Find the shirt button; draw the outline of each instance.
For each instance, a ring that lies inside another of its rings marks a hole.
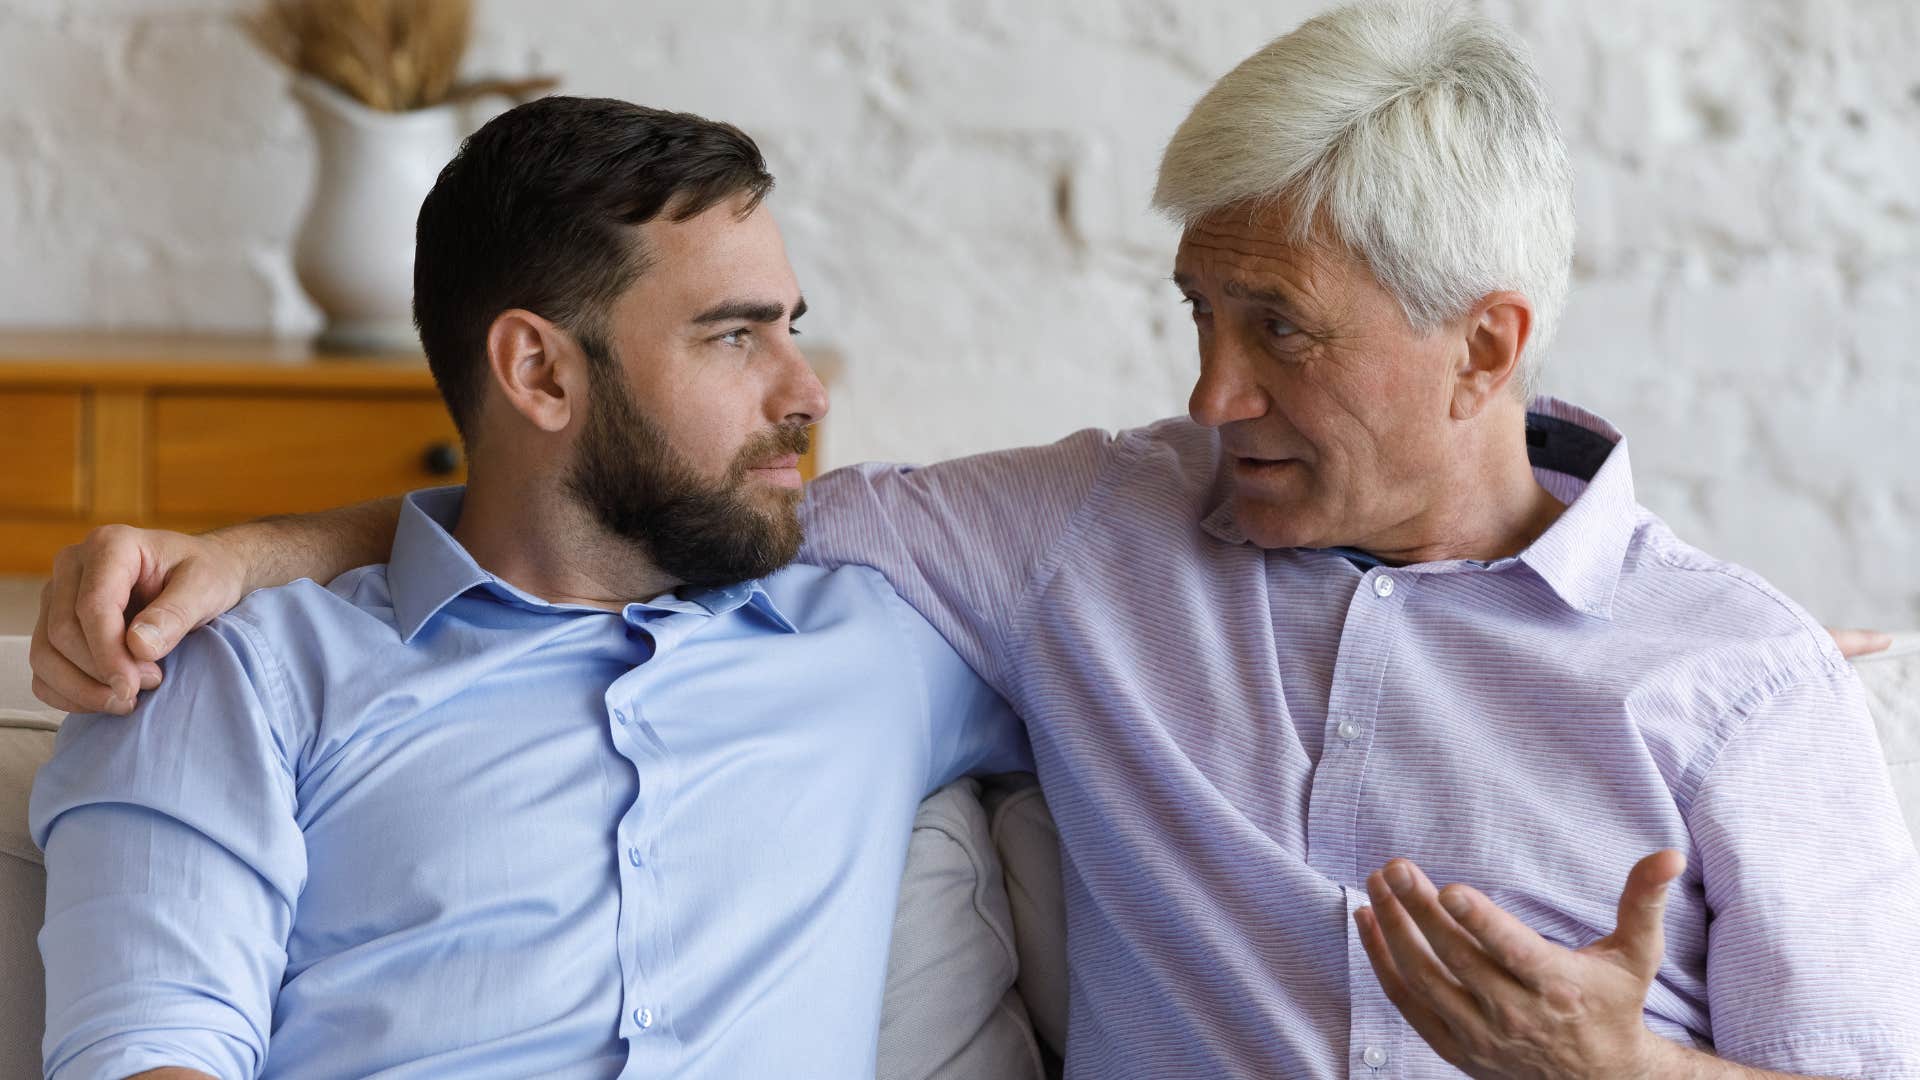
[[[1342,739],[1350,742],[1358,738],[1362,731],[1358,724],[1350,720],[1346,720],[1339,723],[1337,727],[1337,733]]]
[[[628,860],[631,865],[639,868],[642,864],[641,851],[635,846],[628,849],[627,854]]]
[[[1389,1054],[1384,1048],[1377,1046],[1368,1046],[1363,1050],[1362,1059],[1363,1063],[1371,1068],[1377,1069],[1383,1067],[1389,1059]]]
[[[1383,575],[1376,578],[1374,582],[1374,591],[1379,598],[1387,598],[1391,596],[1395,588],[1394,580],[1388,576]]]
[[[642,1007],[634,1009],[632,1016],[636,1025],[643,1030],[650,1029],[654,1021],[654,1016],[650,1008]]]

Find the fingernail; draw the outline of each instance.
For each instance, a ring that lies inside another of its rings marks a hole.
[[[156,667],[150,665],[142,668],[140,687],[143,691],[149,691],[158,687],[162,681],[161,671]]]
[[[113,678],[110,687],[116,701],[131,701],[137,692],[137,682],[128,676],[121,675]]]
[[[1465,896],[1457,890],[1442,892],[1440,899],[1442,906],[1448,913],[1456,918],[1462,918],[1468,913],[1470,906]]]
[[[1395,862],[1388,865],[1385,869],[1385,875],[1389,885],[1395,894],[1403,895],[1413,888],[1413,877],[1404,864]]]
[[[150,623],[142,622],[136,622],[131,628],[131,633],[137,636],[152,648],[157,650],[162,647],[163,640],[159,630]]]

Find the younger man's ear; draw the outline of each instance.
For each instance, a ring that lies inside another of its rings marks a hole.
[[[557,433],[568,427],[575,407],[585,400],[584,357],[571,336],[543,317],[521,309],[511,309],[498,315],[487,330],[486,347],[490,377],[508,405],[538,429]]]

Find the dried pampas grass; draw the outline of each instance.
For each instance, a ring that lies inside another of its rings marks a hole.
[[[458,75],[472,32],[471,0],[268,0],[246,23],[259,45],[295,71],[318,78],[370,108],[388,112],[406,112],[496,93],[523,99],[556,86],[553,79],[459,81]]]

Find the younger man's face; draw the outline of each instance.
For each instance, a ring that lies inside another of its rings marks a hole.
[[[806,310],[779,232],[764,204],[742,219],[738,200],[722,203],[682,223],[660,218],[642,227],[649,263],[637,281],[610,311],[610,355],[596,360],[587,416],[578,437],[567,486],[609,531],[642,545],[661,570],[690,585],[721,585],[768,574],[792,559],[799,548],[800,455],[808,448],[807,428],[827,414],[827,394],[793,339],[793,322]]]

